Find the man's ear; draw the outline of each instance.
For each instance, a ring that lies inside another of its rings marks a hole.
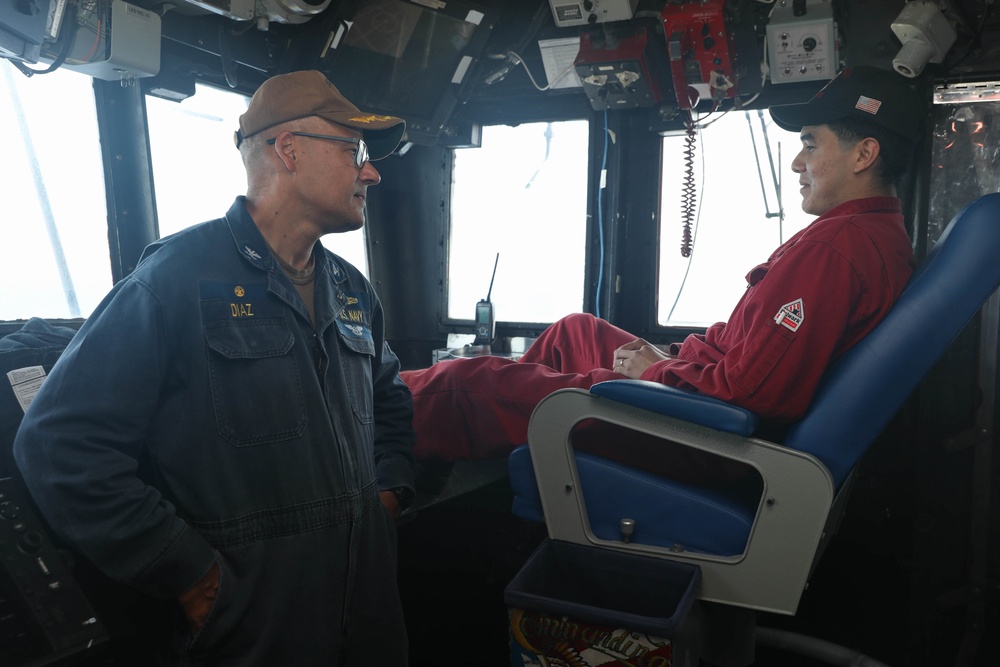
[[[854,168],[854,173],[860,173],[872,167],[877,160],[880,154],[880,144],[874,137],[866,137],[857,143],[855,147],[856,157]]]
[[[277,135],[273,148],[275,153],[289,171],[295,171],[296,153],[296,143],[294,137],[291,132],[286,130]]]

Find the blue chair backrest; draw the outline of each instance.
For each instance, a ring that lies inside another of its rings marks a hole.
[[[1000,283],[1000,193],[984,195],[955,216],[937,243],[915,272],[897,303],[879,325],[850,351],[828,372],[805,417],[792,428],[784,441],[785,445],[814,455],[828,467],[838,488],[874,440],[927,372],[941,356]]]

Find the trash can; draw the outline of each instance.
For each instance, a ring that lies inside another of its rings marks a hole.
[[[698,663],[697,597],[702,573],[698,566],[641,555],[547,539],[541,544],[506,588],[505,596],[510,622],[512,667],[527,667],[549,665],[571,665],[575,667],[696,667]]]

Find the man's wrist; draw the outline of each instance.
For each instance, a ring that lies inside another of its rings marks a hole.
[[[387,490],[394,494],[401,509],[406,509],[412,504],[414,497],[413,491],[407,487],[397,487]]]

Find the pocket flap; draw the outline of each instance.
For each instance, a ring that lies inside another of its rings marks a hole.
[[[375,353],[374,344],[371,331],[369,327],[337,320],[336,322],[339,335],[346,345],[352,350],[356,352],[373,356]]]
[[[207,325],[205,329],[206,340],[209,347],[225,357],[233,359],[245,359],[260,358],[284,355],[289,351],[294,343],[294,336],[283,320],[251,322],[227,322]]]

